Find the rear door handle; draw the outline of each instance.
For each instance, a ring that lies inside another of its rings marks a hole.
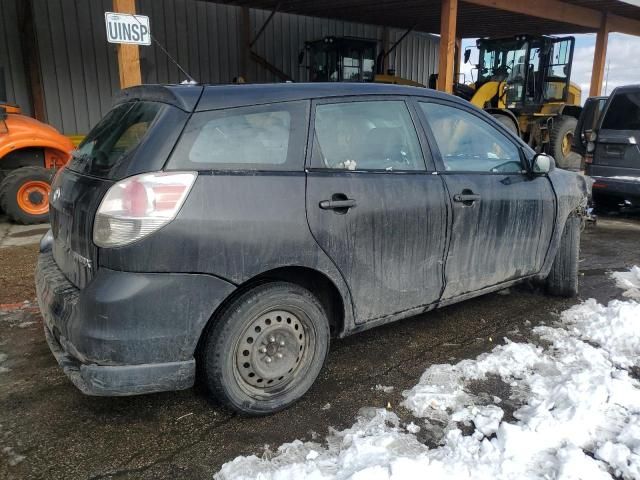
[[[326,200],[320,201],[319,206],[322,209],[327,210],[331,210],[348,209],[356,206],[356,201],[353,199],[346,199],[344,200]]]
[[[454,194],[453,198],[455,202],[461,202],[468,205],[474,203],[472,202],[478,201],[482,198],[479,194],[467,193],[461,193],[459,194]]]

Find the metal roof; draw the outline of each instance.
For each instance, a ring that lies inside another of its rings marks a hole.
[[[337,19],[402,28],[414,27],[420,31],[439,34],[440,24],[441,0],[281,0],[216,0],[216,2],[271,10],[278,6],[278,11],[282,12]],[[532,34],[562,34],[595,32],[595,29],[501,10],[459,1],[457,28],[459,36],[464,38],[508,36],[525,33]],[[621,16],[630,19],[640,20],[640,7],[616,0],[561,0],[566,4],[588,8]],[[527,0],[533,2],[537,0]]]

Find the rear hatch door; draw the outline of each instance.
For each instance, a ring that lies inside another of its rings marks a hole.
[[[93,242],[93,229],[94,217],[102,199],[112,185],[123,178],[142,173],[161,170],[185,124],[189,114],[175,106],[157,101],[135,99],[115,106],[91,131],[73,154],[73,158],[67,166],[59,172],[53,182],[50,213],[51,227],[54,238],[53,253],[56,262],[69,281],[82,290],[90,281],[98,268],[98,249]]]
[[[607,104],[600,120],[592,163],[589,168],[589,174],[593,176],[616,177],[640,177],[640,107],[640,87],[625,87],[614,90]]]

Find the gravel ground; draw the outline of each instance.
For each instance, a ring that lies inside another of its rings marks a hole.
[[[559,313],[580,300],[551,298],[524,286],[509,291],[492,294],[333,342],[327,366],[308,395],[290,409],[272,416],[260,418],[243,418],[218,407],[197,388],[186,391],[125,398],[100,398],[83,396],[70,383],[56,364],[43,338],[41,320],[36,309],[30,308],[0,312],[0,478],[145,479],[210,478],[222,464],[238,455],[263,452],[266,445],[274,447],[297,438],[306,440],[327,434],[329,427],[344,428],[351,425],[358,410],[365,406],[384,407],[390,404],[408,418],[410,414],[397,407],[402,391],[416,384],[422,372],[432,364],[471,358],[491,349],[506,336],[518,341],[526,340],[533,326],[551,323]],[[621,294],[606,272],[640,265],[640,222],[632,219],[608,219],[588,228],[582,239],[581,266],[581,298],[593,297],[603,304]],[[1,250],[3,303],[21,302],[33,298],[30,273],[35,257],[35,248],[22,250],[13,247]],[[504,385],[497,381],[478,382],[477,390],[487,395],[500,395]],[[377,386],[394,386],[392,391],[386,390]]]

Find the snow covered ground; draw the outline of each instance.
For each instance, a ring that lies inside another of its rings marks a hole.
[[[214,477],[219,480],[299,480],[349,479],[354,480],[448,479],[640,479],[640,302],[640,268],[635,267],[629,271],[612,274],[616,284],[625,290],[628,301],[613,300],[606,306],[590,299],[565,311],[553,325],[535,327],[536,344],[508,342],[473,360],[464,360],[456,364],[433,365],[425,371],[417,385],[404,393],[403,407],[415,417],[407,424],[393,411],[363,407],[355,424],[346,430],[331,432],[324,442],[304,442],[297,440],[280,446],[276,452],[257,456],[239,457],[225,464]],[[505,412],[502,398],[480,398],[471,393],[470,382],[490,379],[497,379],[509,387],[509,401],[519,405],[514,412]],[[418,438],[427,431],[438,434],[438,446],[431,448]]]

